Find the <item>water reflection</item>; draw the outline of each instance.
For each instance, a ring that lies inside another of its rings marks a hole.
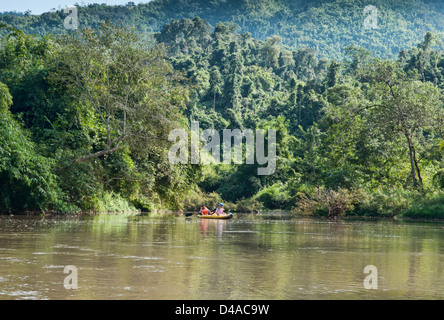
[[[208,236],[213,237],[214,234],[216,238],[219,242],[220,241],[222,240],[223,232],[228,229],[231,229],[231,220],[206,219],[200,219],[199,222],[199,226],[202,237],[202,239],[206,239]]]

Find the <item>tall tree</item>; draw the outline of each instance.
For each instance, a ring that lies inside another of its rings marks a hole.
[[[384,61],[377,60],[365,67],[362,75],[362,79],[369,82],[370,86],[366,93],[369,102],[368,107],[373,108],[373,116],[374,124],[382,130],[389,136],[395,134],[401,134],[405,139],[408,150],[412,181],[414,186],[423,188],[423,181],[417,155],[417,143],[415,139],[418,133],[428,130],[433,132],[433,124],[436,123],[437,115],[441,113],[442,105],[440,99],[440,91],[436,86],[429,82],[422,82],[414,78],[408,76],[397,63],[388,60]]]
[[[103,23],[99,30],[83,29],[76,33],[60,38],[61,48],[55,60],[55,70],[50,77],[54,84],[65,86],[82,107],[90,110],[91,116],[95,118],[101,129],[97,130],[101,142],[91,153],[78,156],[73,162],[86,162],[96,158],[116,152],[123,144],[133,146],[133,150],[141,151],[155,145],[165,145],[166,137],[169,131],[177,125],[176,121],[180,120],[180,109],[187,100],[187,89],[177,83],[180,79],[166,59],[164,51],[161,46],[154,46],[144,41],[133,31],[128,31],[121,27]]]
[[[209,83],[210,81],[210,90],[213,94],[213,110],[215,110],[216,99],[216,95],[222,93],[222,91],[223,81],[222,76],[217,66],[215,66],[211,69],[210,74],[210,78]]]
[[[23,128],[21,124],[9,110],[12,103],[12,98],[6,85],[0,82],[0,211],[31,210],[31,211],[44,210],[63,210],[62,196],[57,184],[57,177],[52,173],[54,161],[39,154],[38,149],[31,139],[29,132]]]

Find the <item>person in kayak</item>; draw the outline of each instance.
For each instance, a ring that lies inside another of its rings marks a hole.
[[[218,206],[215,211],[218,216],[221,215],[226,215],[223,210],[223,204],[221,203],[219,203]]]
[[[200,209],[200,214],[203,215],[210,215],[212,214],[208,208],[204,205],[202,205]]]

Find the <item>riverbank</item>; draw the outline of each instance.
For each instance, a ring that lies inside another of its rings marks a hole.
[[[237,203],[223,202],[227,212],[278,215],[285,213],[296,215],[332,218],[355,217],[368,217],[398,219],[429,220],[444,220],[444,192],[424,192],[424,193],[412,190],[396,189],[387,189],[374,191],[341,189],[335,190],[320,189],[310,194],[299,195],[292,200],[294,204],[283,209],[267,208],[257,199],[243,199]],[[2,212],[3,215],[38,215],[51,216],[76,215],[80,216],[85,215],[115,214],[134,215],[181,215],[198,212],[197,203],[205,203],[209,206],[222,200],[213,196],[193,201],[194,203],[187,203],[184,209],[167,209],[153,208],[147,211],[129,205],[121,206],[101,206],[100,210],[77,211],[68,213],[33,211]]]

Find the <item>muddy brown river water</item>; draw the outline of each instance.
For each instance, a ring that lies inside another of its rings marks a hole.
[[[239,215],[230,220],[201,220],[194,216],[188,218],[172,215],[156,216],[102,215],[93,217],[69,218],[54,218],[7,216],[0,217],[0,299],[206,299],[444,299],[444,222],[403,222],[388,220],[347,220],[333,221],[295,217],[283,214]]]

